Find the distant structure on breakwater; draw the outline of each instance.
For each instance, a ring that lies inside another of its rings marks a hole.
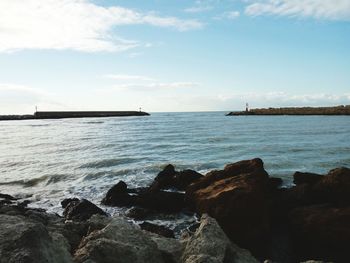
[[[18,120],[41,119],[50,119],[73,118],[77,118],[98,117],[116,117],[139,116],[149,116],[150,114],[146,112],[140,111],[37,111],[32,115],[0,115],[0,120]]]
[[[245,111],[237,111],[229,112],[226,116],[239,116],[246,115],[244,116],[257,115],[350,115],[350,105],[343,105],[331,107],[294,107],[272,108],[266,108],[248,109],[248,104],[247,102]]]

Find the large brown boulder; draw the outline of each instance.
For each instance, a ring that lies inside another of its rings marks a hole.
[[[331,202],[337,204],[345,204],[350,205],[350,169],[342,167],[344,168],[337,168],[332,170],[313,186],[313,191],[316,198],[321,202]]]
[[[333,207],[329,205],[315,205],[313,206],[302,207],[292,210],[289,214],[289,220],[290,230],[295,248],[300,260],[317,259],[338,262],[349,262],[350,226],[350,207]]]
[[[298,171],[294,173],[293,178],[294,179],[293,181],[296,185],[307,184],[314,184],[318,182],[322,179],[323,176],[319,174],[304,172],[298,172]]]
[[[239,162],[227,165],[222,171],[216,171],[210,172],[204,177],[197,182],[188,187],[186,193],[186,199],[199,214],[207,213],[215,218],[228,236],[240,246],[251,249],[254,252],[258,253],[263,249],[265,240],[269,232],[269,220],[267,202],[265,197],[269,184],[269,177],[263,166],[262,159],[254,159]]]

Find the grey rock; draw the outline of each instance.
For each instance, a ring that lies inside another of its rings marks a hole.
[[[129,223],[123,218],[113,218],[105,228],[91,232],[88,236],[83,239],[79,247],[76,251],[74,257],[75,261],[79,263],[89,263],[93,262],[98,263],[113,263],[117,261],[121,263],[127,263],[131,262],[136,263],[146,262],[161,263],[165,262],[161,252],[159,251],[156,243],[152,241],[148,235],[136,226]]]
[[[19,215],[14,215],[0,214],[0,263],[68,263],[73,262],[69,251],[70,247],[66,239],[60,234],[56,232],[52,233],[49,232],[44,224],[39,221],[36,221],[30,218]]]
[[[182,262],[187,263],[258,263],[259,261],[252,256],[250,252],[237,246],[230,241],[218,224],[215,219],[212,218],[205,214],[201,217],[201,224],[193,236],[189,238],[184,252],[182,258]]]

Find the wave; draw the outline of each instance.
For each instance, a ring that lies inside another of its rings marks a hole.
[[[106,159],[98,161],[89,162],[82,165],[78,168],[106,168],[115,166],[134,162],[139,159],[134,158],[130,158],[124,157],[125,158],[111,159]]]
[[[54,174],[52,175],[44,175],[40,177],[29,179],[16,180],[12,181],[4,182],[0,182],[0,185],[18,185],[22,186],[26,188],[35,186],[46,181],[46,185],[53,184],[64,180],[68,178],[69,176],[70,175]]]

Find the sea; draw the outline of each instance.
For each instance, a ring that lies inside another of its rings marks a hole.
[[[92,118],[44,120],[5,121],[0,122],[0,192],[31,200],[30,207],[39,207],[62,215],[60,201],[69,197],[85,198],[98,205],[110,187],[122,180],[126,182],[129,188],[148,186],[164,166],[170,163],[174,165],[177,170],[192,169],[204,174],[213,169],[222,169],[226,164],[258,157],[263,160],[266,171],[272,176],[283,178],[283,187],[293,186],[293,173],[299,171],[325,174],[333,168],[344,166],[350,167],[350,116],[225,116],[225,112],[190,112],[186,113],[151,113],[151,116],[135,117]],[[121,209],[102,207],[110,213],[123,213]]]

